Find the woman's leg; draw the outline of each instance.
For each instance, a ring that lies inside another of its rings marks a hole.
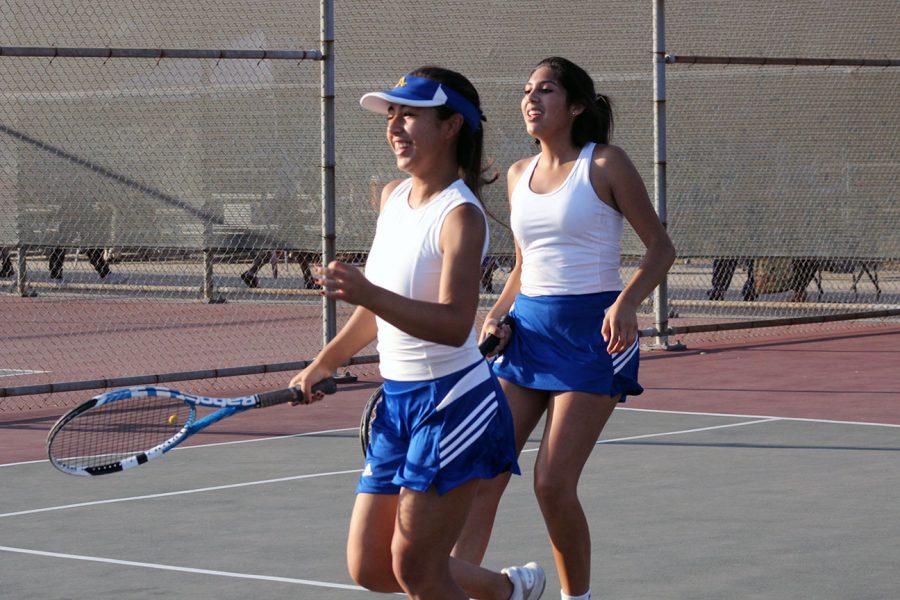
[[[262,267],[265,264],[270,260],[272,253],[268,251],[261,251],[256,254],[250,267],[245,271],[240,274],[242,280],[249,288],[256,288],[259,284],[257,273]]]
[[[10,277],[15,275],[15,270],[12,265],[10,253],[6,248],[0,248],[0,277]]]
[[[358,494],[351,521],[347,553],[349,571],[355,581],[368,589],[381,592],[407,592],[411,598],[467,598],[507,600],[512,593],[512,585],[506,576],[449,557],[449,552],[464,522],[479,480],[472,480],[440,496],[433,490],[425,493],[402,489],[400,495]]]
[[[104,256],[104,250],[101,248],[89,248],[84,251],[89,261],[89,262],[101,278],[105,278],[110,272],[110,267]]]
[[[510,479],[510,473],[504,473],[490,480],[482,480],[480,484],[466,523],[452,552],[452,556],[474,564],[480,564],[487,549],[500,499]],[[521,387],[506,380],[500,379],[501,385],[508,401],[513,418],[516,438],[516,449],[519,454],[546,409],[549,398],[549,392]]]
[[[577,495],[577,485],[584,466],[619,398],[579,392],[555,393],[550,401],[545,429],[535,466],[535,491],[549,534],[562,588],[566,594],[576,596],[585,594],[590,587],[590,557],[591,545],[588,524]]]
[[[50,250],[48,254],[48,265],[50,273],[50,278],[55,279],[62,279],[63,275],[63,268],[67,250],[62,247],[55,247]]]
[[[348,570],[352,578],[360,585],[374,591],[387,593],[403,591],[393,574],[392,565],[391,548],[399,496],[388,494],[373,494],[361,493],[357,495],[351,518],[347,549]]]
[[[410,598],[422,600],[465,600],[469,598],[507,600],[513,592],[512,584],[506,576],[449,557],[452,548],[464,524],[480,481],[471,480],[440,496],[432,489],[427,492],[418,492],[406,489],[401,490],[396,524],[392,546],[394,573]]]

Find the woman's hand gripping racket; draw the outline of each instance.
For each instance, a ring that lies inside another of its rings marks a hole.
[[[380,386],[369,398],[364,408],[361,419],[359,431],[359,436],[364,458],[367,453],[371,432],[372,424],[377,414],[377,408],[381,401],[383,392],[383,386]],[[501,341],[501,338],[493,334],[489,334],[478,347],[483,357],[491,354],[497,347]],[[506,326],[510,328],[510,338],[512,334],[515,326],[515,321],[508,315],[506,315],[499,321],[498,326]]]
[[[47,443],[49,459],[56,468],[71,475],[100,475],[118,472],[143,464],[164,454],[201,430],[229,416],[253,408],[263,408],[289,402],[305,403],[299,388],[289,388],[236,398],[215,398],[186,394],[168,388],[147,386],[118,389],[97,396],[73,409],[60,418],[50,432]],[[336,383],[330,378],[313,385],[313,390],[332,395],[336,390]],[[219,408],[214,412],[198,419],[197,407]]]

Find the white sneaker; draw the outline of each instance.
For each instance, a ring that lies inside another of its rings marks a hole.
[[[510,567],[502,570],[501,573],[507,575],[513,585],[514,589],[510,600],[536,600],[540,598],[544,591],[546,582],[544,570],[537,562],[530,562],[522,566]]]

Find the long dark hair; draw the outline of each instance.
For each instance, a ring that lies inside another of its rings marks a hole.
[[[549,67],[553,72],[566,92],[568,105],[578,104],[584,106],[584,110],[575,119],[572,126],[571,135],[573,144],[579,148],[590,142],[609,144],[613,131],[613,117],[611,103],[607,96],[596,92],[593,80],[586,71],[574,63],[562,57],[548,57],[539,62],[531,73],[542,67]]]
[[[484,167],[483,162],[484,124],[474,132],[465,122],[460,130],[457,141],[456,157],[460,172],[460,176],[466,184],[479,199],[482,185],[493,183],[497,178],[496,172],[492,177],[485,177],[485,172],[490,166]],[[480,99],[477,91],[473,84],[464,76],[457,72],[437,66],[423,66],[411,72],[410,75],[430,79],[446,86],[464,97],[480,110]],[[437,108],[439,118],[444,121],[457,112],[444,105]]]

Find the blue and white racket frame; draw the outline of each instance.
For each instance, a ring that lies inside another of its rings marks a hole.
[[[151,386],[137,386],[118,389],[98,395],[76,407],[61,417],[54,425],[48,435],[47,442],[48,457],[53,466],[67,474],[82,476],[94,476],[120,472],[146,463],[165,454],[199,431],[223,419],[248,409],[263,408],[289,402],[305,403],[300,388],[288,388],[247,396],[228,398],[220,398],[188,394],[170,388]],[[51,450],[53,439],[65,425],[80,415],[93,408],[143,397],[167,397],[181,400],[189,407],[189,414],[181,429],[162,443],[126,458],[112,461],[107,464],[85,467],[76,467],[58,462],[53,456]],[[335,379],[327,378],[313,386],[313,392],[320,391],[326,394],[334,394],[337,388]],[[220,409],[197,420],[197,407]]]

